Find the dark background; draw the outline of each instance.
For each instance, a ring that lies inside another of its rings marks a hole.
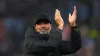
[[[83,44],[83,49],[83,50],[87,50],[89,51],[84,51],[85,52],[90,52],[90,54],[92,53],[92,56],[100,56],[100,42],[99,44],[100,40],[100,34],[99,36],[100,32],[100,0],[0,0],[0,56],[22,56],[23,51],[24,35],[26,31],[29,26],[32,26],[33,19],[35,18],[37,14],[41,12],[45,12],[49,14],[52,19],[53,27],[56,27],[55,20],[54,22],[54,17],[55,9],[59,9],[61,12],[62,17],[65,23],[65,26],[68,22],[68,14],[73,12],[73,8],[75,4],[76,5],[78,14],[77,17],[77,23],[80,28],[80,30],[83,34],[82,36],[84,37],[85,34],[85,37],[87,36],[87,38],[85,38],[85,43],[87,40],[87,43]],[[83,40],[82,38],[83,41],[84,43],[84,38]],[[78,56],[81,56],[79,55],[75,55]],[[84,48],[85,45],[86,48]],[[72,56],[76,56],[74,55],[72,55]],[[82,55],[83,53],[80,54]],[[92,50],[93,52],[91,52]],[[87,56],[89,56],[88,54]],[[83,30],[85,31],[82,31]],[[92,41],[89,41],[90,40]]]

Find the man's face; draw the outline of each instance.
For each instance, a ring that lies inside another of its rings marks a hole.
[[[40,33],[41,34],[48,34],[50,31],[52,27],[52,25],[48,22],[39,22],[41,23],[37,23],[35,26],[36,31]]]

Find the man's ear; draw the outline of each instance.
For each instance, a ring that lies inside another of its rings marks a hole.
[[[37,25],[32,26],[35,28],[36,26]]]
[[[36,29],[36,25],[33,26],[36,31],[39,31]]]
[[[52,24],[50,24],[51,26],[52,28]]]
[[[51,26],[51,30],[52,28],[52,24],[50,24]]]

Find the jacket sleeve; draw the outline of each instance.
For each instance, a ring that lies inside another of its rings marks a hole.
[[[60,44],[60,54],[64,55],[69,54],[75,53],[77,51],[81,48],[81,38],[80,33],[77,27],[75,28],[71,28],[71,37],[70,41],[64,41],[62,40]],[[66,34],[67,34],[67,33],[66,32]]]
[[[51,34],[47,36],[44,37],[50,38],[46,41],[47,40],[42,40],[37,37],[38,36],[32,33],[32,30],[28,30],[25,35],[25,39],[26,37],[25,42],[25,46],[26,52],[37,54],[39,54],[53,51],[55,48],[56,47],[59,45],[61,40],[62,34],[61,35],[62,30],[58,29],[56,31]],[[55,35],[56,34],[58,35]]]

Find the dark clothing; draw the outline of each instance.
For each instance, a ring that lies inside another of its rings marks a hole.
[[[25,44],[24,49],[25,47],[24,52],[24,56],[59,56],[69,54],[71,54],[79,50],[81,46],[81,40],[80,33],[75,29],[70,29],[72,30],[71,35],[71,40],[69,41],[63,41],[62,38],[62,30],[58,29],[54,30],[56,31],[51,31],[50,34],[43,35],[38,33],[38,32],[35,31],[34,27],[29,27],[27,31],[26,30],[25,38],[25,42],[24,46]]]
[[[30,27],[27,31],[25,35],[25,45],[24,56],[58,56],[66,54],[71,54],[79,50],[81,46],[81,41],[80,37],[79,32],[75,31],[77,30],[72,30],[71,37],[71,41],[63,41],[61,40],[62,34],[60,31],[62,30],[58,29],[54,32],[48,35],[41,35],[37,32],[33,30],[34,29]]]

